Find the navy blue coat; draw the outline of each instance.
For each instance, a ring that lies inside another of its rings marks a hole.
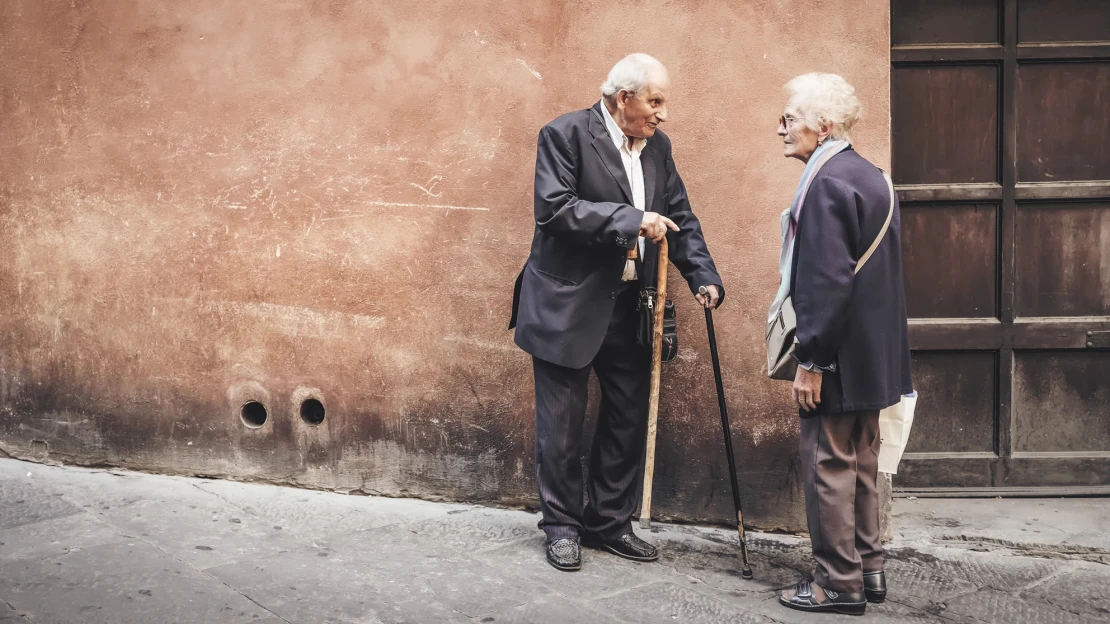
[[[798,226],[790,292],[797,316],[797,360],[827,367],[835,363],[837,372],[825,372],[819,409],[802,416],[883,409],[899,402],[901,396],[912,391],[911,367],[900,241],[900,211],[896,200],[891,225],[879,247],[857,275],[853,273],[858,260],[878,236],[889,211],[890,193],[881,171],[850,148],[831,158],[816,175],[808,192]]]
[[[515,343],[534,357],[565,367],[578,368],[588,366],[599,351],[612,315],[628,252],[637,242],[643,214],[632,205],[631,189],[619,153],[606,129],[599,103],[594,107],[565,114],[540,129],[535,172],[534,202],[535,228],[529,258],[516,280],[510,329],[515,328]],[[706,246],[699,220],[692,212],[685,188],[673,164],[670,139],[658,129],[641,153],[646,209],[669,217],[681,230],[668,233],[669,257],[695,293],[700,286],[723,284]],[[639,270],[642,283],[654,285],[656,275],[657,247],[648,240]]]

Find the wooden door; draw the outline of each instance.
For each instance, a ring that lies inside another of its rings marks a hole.
[[[895,483],[896,489],[961,493],[1089,493],[1110,491],[1110,240],[1110,3],[1085,0],[892,0],[892,167],[902,207],[903,248],[916,384],[921,396],[910,444]]]

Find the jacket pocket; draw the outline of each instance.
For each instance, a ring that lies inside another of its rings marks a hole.
[[[578,284],[571,280],[561,277],[540,269],[536,268],[535,271],[539,274],[561,285],[570,286],[577,286]]]

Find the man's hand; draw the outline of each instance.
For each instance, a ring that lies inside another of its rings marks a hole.
[[[679,228],[673,221],[657,213],[651,212],[645,212],[642,221],[639,235],[649,239],[655,243],[659,243],[665,236],[668,229],[678,232]]]
[[[796,378],[793,385],[792,392],[795,402],[804,410],[808,412],[815,410],[821,402],[821,390],[823,379],[823,373],[817,369],[809,371],[799,366],[797,370]]]
[[[719,288],[715,285],[708,285],[699,288],[699,294],[695,294],[695,298],[704,308],[711,309],[716,309],[719,304]]]

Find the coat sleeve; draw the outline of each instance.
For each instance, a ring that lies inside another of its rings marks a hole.
[[[546,126],[539,133],[535,174],[534,201],[535,218],[538,228],[546,234],[577,244],[594,247],[615,246],[630,249],[636,244],[643,214],[631,205],[612,202],[592,202],[578,198],[575,153],[567,139],[556,127]]]
[[[692,211],[688,196],[683,182],[675,167],[669,149],[665,157],[666,193],[667,206],[664,215],[671,219],[679,228],[679,232],[668,232],[668,242],[670,259],[685,278],[692,292],[696,294],[701,286],[715,285],[720,289],[719,306],[724,300],[725,293],[721,278],[707,247],[699,220]]]
[[[795,243],[797,257],[794,278],[793,304],[797,318],[797,344],[795,355],[799,362],[811,362],[822,368],[829,368],[835,361],[844,337],[855,280],[856,251],[860,235],[857,195],[831,177],[820,177],[811,184]]]

